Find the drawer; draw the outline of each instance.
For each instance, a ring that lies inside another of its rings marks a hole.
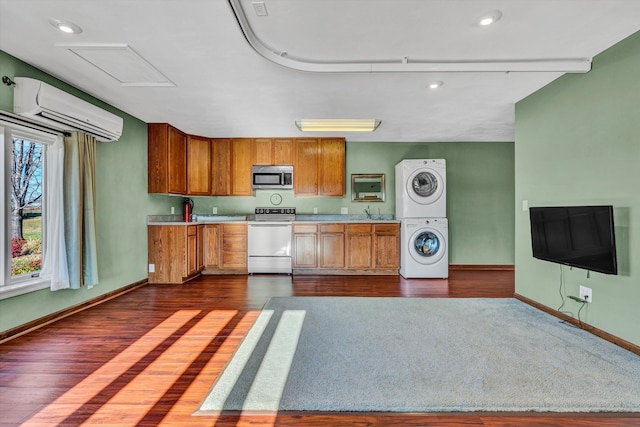
[[[347,229],[349,234],[350,233],[371,233],[372,231],[372,224],[348,224]]]
[[[343,233],[344,231],[344,224],[320,224],[320,232],[323,233]]]
[[[223,244],[222,248],[223,252],[246,252],[247,248],[247,243],[245,235],[235,234],[223,234]]]
[[[235,224],[222,224],[223,228],[223,233],[226,234],[241,234],[246,235],[247,229],[247,225],[245,224],[241,224],[237,223]]]
[[[374,227],[375,232],[390,233],[395,233],[399,232],[399,224],[375,224]]]
[[[223,264],[223,268],[245,268],[247,265],[247,257],[245,253],[233,252],[223,252],[222,256]]]
[[[293,233],[316,233],[317,231],[317,224],[313,223],[315,224],[293,224]]]
[[[190,236],[195,236],[197,233],[197,226],[188,226],[187,229],[187,235]]]

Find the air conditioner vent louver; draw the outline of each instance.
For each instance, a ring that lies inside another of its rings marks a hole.
[[[121,136],[123,127],[123,119],[94,105],[38,80],[27,78],[15,77],[16,86],[14,90],[14,113],[65,130],[79,130],[95,136],[98,141],[115,141]]]

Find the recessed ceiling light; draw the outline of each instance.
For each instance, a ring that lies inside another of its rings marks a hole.
[[[49,21],[52,26],[61,31],[65,33],[72,34],[78,34],[82,33],[82,28],[73,22],[67,21],[51,18]]]
[[[480,16],[477,21],[478,25],[483,26],[488,26],[498,21],[502,16],[502,12],[498,10],[494,10],[489,12],[488,12]]]
[[[442,81],[433,81],[435,82],[431,82],[428,86],[429,89],[436,89],[440,87],[444,84]]]

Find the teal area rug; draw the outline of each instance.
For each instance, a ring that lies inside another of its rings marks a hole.
[[[453,411],[640,412],[640,357],[514,299],[458,299],[294,297],[270,299],[245,339],[204,400],[198,413],[204,414],[226,410],[251,412],[298,411],[448,412]]]

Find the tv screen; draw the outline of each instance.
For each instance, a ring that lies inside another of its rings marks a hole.
[[[539,259],[606,274],[617,274],[616,249],[612,206],[570,206],[566,207],[530,207],[531,236],[533,256]]]

